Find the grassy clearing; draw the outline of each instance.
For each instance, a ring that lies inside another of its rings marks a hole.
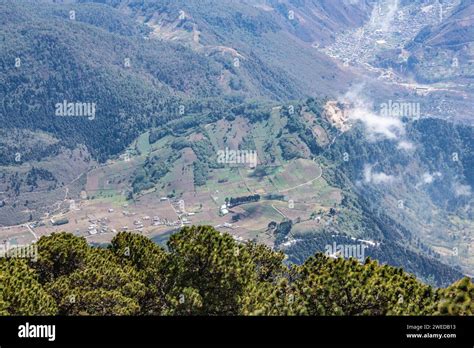
[[[135,147],[139,154],[142,155],[149,153],[152,149],[152,147],[150,143],[149,142],[149,132],[145,132],[138,137],[135,144]]]

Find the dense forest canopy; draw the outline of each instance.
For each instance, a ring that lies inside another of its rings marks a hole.
[[[165,250],[144,236],[127,232],[118,233],[107,248],[93,247],[87,244],[86,240],[64,232],[41,238],[36,244],[38,252],[37,259],[5,258],[0,259],[0,314],[6,315],[310,315],[472,315],[474,310],[474,286],[468,278],[462,279],[446,288],[433,288],[420,282],[412,275],[405,273],[402,269],[380,264],[368,258],[362,263],[354,259],[332,258],[317,253],[300,266],[290,266],[285,263],[285,255],[262,245],[236,242],[230,235],[221,233],[208,226],[184,227],[170,239]]]

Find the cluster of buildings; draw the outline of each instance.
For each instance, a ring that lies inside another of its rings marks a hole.
[[[226,203],[222,205],[221,204],[220,210],[220,212],[219,210],[221,216],[227,215],[229,212],[229,208],[227,203]]]
[[[133,221],[133,224],[126,224],[117,228],[117,230],[109,228],[111,222],[111,218],[107,217],[99,219],[89,218],[89,225],[87,231],[89,235],[95,235],[99,233],[103,233],[110,232],[115,233],[118,231],[130,231],[143,232],[146,227],[155,226],[164,226],[174,228],[192,224],[191,217],[197,213],[191,212],[186,212],[183,200],[175,200],[171,201],[169,197],[161,197],[159,202],[164,202],[169,201],[178,218],[173,219],[157,216],[148,216],[150,215],[137,216],[137,213],[128,210],[128,203],[123,204],[121,213],[123,217],[127,217],[129,221]],[[115,209],[111,208],[107,210],[111,216],[115,211]]]
[[[109,215],[104,217],[98,218],[90,215],[86,217],[88,225],[86,230],[78,228],[74,231],[78,234],[85,232],[90,236],[107,233],[116,233],[119,231],[130,231],[143,232],[146,227],[157,226],[164,226],[172,228],[176,228],[192,224],[191,217],[197,213],[185,211],[184,202],[178,200],[171,202],[168,197],[160,197],[161,202],[169,201],[177,216],[173,219],[157,216],[150,216],[146,215],[137,217],[137,213],[128,210],[128,203],[123,204],[121,212],[122,217],[127,217],[120,222],[124,225],[113,228],[110,227],[113,217],[118,217],[114,208],[108,208],[107,211]],[[68,224],[69,220],[65,217],[55,217],[50,219],[51,226],[58,226]],[[45,224],[32,223],[30,227],[37,227]]]
[[[99,233],[106,233],[110,231],[115,233],[118,231],[109,228],[108,223],[109,225],[110,221],[108,218],[102,218],[96,219],[91,218],[89,221],[88,231],[89,235],[95,235]]]
[[[233,224],[229,223],[225,222],[227,223],[222,224],[222,225],[220,224],[215,226],[216,229],[221,228],[233,229]]]
[[[375,7],[369,21],[362,27],[355,30],[350,30],[341,34],[336,38],[335,43],[322,49],[326,54],[332,57],[337,58],[344,62],[346,66],[358,64],[371,64],[373,59],[377,53],[384,50],[404,47],[406,43],[412,40],[420,31],[425,26],[438,24],[452,12],[456,4],[457,0],[444,0],[442,3],[434,1],[430,4],[421,5],[416,2],[400,5],[395,1],[382,3]],[[407,56],[401,55],[400,60],[406,60]]]

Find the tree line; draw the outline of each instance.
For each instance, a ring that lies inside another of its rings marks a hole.
[[[378,263],[368,258],[363,264],[354,259],[330,258],[317,253],[301,265],[286,265],[284,254],[253,242],[239,243],[229,235],[221,233],[208,226],[184,227],[169,239],[166,250],[142,235],[128,232],[119,232],[106,248],[89,246],[84,238],[63,232],[41,237],[36,244],[38,252],[36,260],[3,257],[0,261],[0,314],[5,315],[277,315],[472,315],[474,308],[474,287],[470,279],[464,278],[445,288],[434,288],[421,282],[401,269]]]

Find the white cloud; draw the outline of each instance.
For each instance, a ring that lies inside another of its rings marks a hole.
[[[340,100],[341,102],[346,103],[352,106],[349,110],[348,115],[350,120],[360,121],[364,124],[367,131],[369,140],[374,141],[381,138],[392,139],[398,139],[405,134],[405,129],[402,121],[398,118],[387,116],[378,115],[373,110],[373,104],[367,101],[363,94],[364,85],[362,84],[356,86],[346,93]]]
[[[399,8],[399,0],[388,0],[383,2],[379,2],[374,8],[370,18],[371,23],[374,28],[378,28],[384,31],[389,31],[392,27],[392,23]]]
[[[404,129],[403,124],[401,120],[396,118],[380,116],[368,110],[363,108],[358,107],[350,111],[349,117],[353,119],[362,121],[372,139],[376,139],[382,137],[389,139],[397,139],[404,133]]]
[[[423,174],[422,179],[423,183],[427,184],[431,184],[437,177],[441,177],[443,175],[439,172],[436,172],[432,174],[431,174],[427,172]]]
[[[430,173],[428,172],[423,173],[423,174],[420,182],[416,184],[417,189],[418,188],[423,185],[433,183],[437,178],[441,178],[442,176],[443,175],[439,172]]]
[[[412,143],[411,142],[402,140],[402,141],[399,142],[397,146],[397,149],[402,150],[409,151],[415,149],[415,145]]]
[[[472,193],[472,189],[470,185],[464,185],[457,182],[454,182],[454,192],[456,196],[456,197],[465,196],[470,196]]]
[[[371,165],[365,165],[364,168],[364,182],[367,183],[381,184],[386,183],[392,183],[396,178],[395,176],[384,174],[386,173],[380,172],[373,172],[372,167]]]

